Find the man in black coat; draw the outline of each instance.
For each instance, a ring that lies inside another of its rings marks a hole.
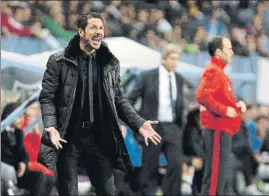
[[[168,162],[166,175],[163,181],[163,189],[164,195],[180,195],[181,189],[182,162],[183,160],[182,142],[183,128],[182,130],[184,105],[183,98],[183,86],[184,82],[182,76],[175,72],[179,57],[179,49],[172,45],[168,45],[164,50],[162,55],[161,66],[143,73],[138,77],[135,85],[128,97],[132,104],[134,104],[140,96],[142,99],[142,105],[140,111],[141,116],[148,119],[158,119],[159,123],[156,127],[156,131],[161,135],[162,139],[161,145],[156,146],[152,145],[146,146],[142,146],[142,159],[141,182],[142,195],[151,195],[155,194],[154,183],[156,184],[156,176],[155,174],[159,165],[159,156],[163,151]]]
[[[43,146],[42,144],[39,160],[50,168],[58,172],[58,191],[61,196],[74,195],[78,195],[77,168],[79,159],[82,155],[85,156],[85,160],[90,179],[98,195],[115,195],[115,191],[113,173],[113,168],[120,169],[126,171],[133,169],[121,133],[118,121],[119,117],[134,130],[138,131],[145,139],[145,141],[148,145],[148,139],[155,144],[159,143],[161,138],[152,128],[151,125],[159,122],[155,121],[146,121],[138,115],[123,94],[120,85],[120,68],[118,59],[111,53],[106,44],[102,41],[104,37],[104,24],[100,15],[95,13],[80,15],[77,23],[79,31],[64,50],[50,56],[42,83],[42,90],[39,99],[41,106],[42,116],[45,129],[45,133],[42,138]]]

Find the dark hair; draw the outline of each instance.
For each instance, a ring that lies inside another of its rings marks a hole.
[[[259,123],[260,120],[269,120],[269,118],[267,116],[261,115],[257,117],[256,116],[255,122],[258,123]]]
[[[10,114],[20,106],[20,103],[11,103],[7,104],[4,108],[2,112],[1,119],[1,121],[5,120]]]
[[[102,16],[100,14],[93,12],[91,13],[83,14],[79,15],[77,23],[77,27],[83,29],[84,31],[88,23],[88,19],[95,18],[101,19],[104,24],[104,22]]]
[[[253,109],[255,106],[251,104],[246,104],[246,109],[249,110]]]
[[[38,102],[38,99],[36,98],[32,100],[24,107],[26,108],[35,103]]]
[[[210,56],[215,56],[215,53],[217,49],[221,49],[222,51],[223,47],[223,38],[222,36],[218,36],[214,38],[208,43],[208,49]]]

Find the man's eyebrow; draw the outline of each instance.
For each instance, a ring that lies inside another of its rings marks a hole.
[[[94,27],[98,27],[98,25],[94,24],[89,24]],[[100,25],[100,27],[104,27],[104,25]]]

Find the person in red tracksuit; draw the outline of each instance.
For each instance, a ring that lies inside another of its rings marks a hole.
[[[231,42],[227,37],[214,37],[209,43],[208,48],[211,59],[204,72],[201,80],[196,92],[196,99],[200,105],[200,122],[203,129],[203,135],[205,142],[206,155],[205,156],[205,168],[202,189],[202,195],[221,195],[228,194],[227,191],[229,187],[228,177],[230,169],[229,157],[231,153],[232,145],[232,136],[236,134],[239,131],[241,119],[241,115],[246,109],[246,104],[242,101],[237,102],[233,94],[232,84],[231,81],[224,71],[226,64],[231,62],[233,52]]]

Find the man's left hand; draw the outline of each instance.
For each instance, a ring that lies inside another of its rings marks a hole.
[[[148,139],[152,140],[150,141],[152,142],[156,145],[158,145],[161,141],[161,136],[153,129],[151,125],[158,124],[158,121],[146,121],[139,129],[139,133],[143,136],[145,140],[145,143],[148,147]]]
[[[241,100],[237,102],[237,107],[240,108],[242,113],[245,113],[246,111],[246,104],[242,101]]]

